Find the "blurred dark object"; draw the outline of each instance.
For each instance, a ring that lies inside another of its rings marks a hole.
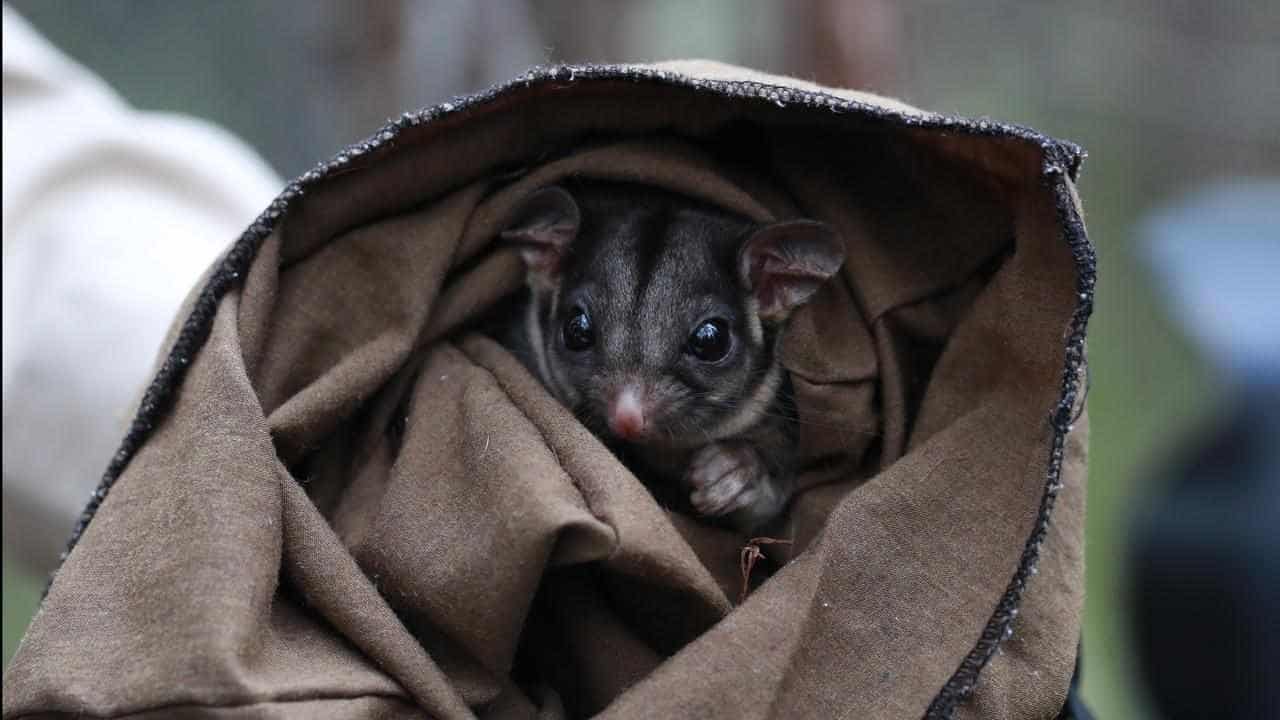
[[[1095,716],[1084,701],[1082,689],[1083,677],[1083,667],[1084,650],[1081,646],[1077,652],[1076,664],[1074,672],[1071,678],[1066,700],[1060,713],[1054,720],[1095,720]]]
[[[1147,227],[1146,251],[1187,331],[1222,375],[1229,391],[1210,428],[1185,441],[1155,479],[1163,491],[1153,497],[1135,525],[1133,607],[1140,662],[1159,714],[1169,718],[1280,718],[1280,685],[1275,674],[1280,664],[1280,276],[1280,182],[1239,182],[1215,187],[1174,210],[1157,216]]]

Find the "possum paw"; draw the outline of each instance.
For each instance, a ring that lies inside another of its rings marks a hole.
[[[693,457],[686,475],[686,481],[691,490],[690,501],[697,512],[705,516],[726,518],[739,529],[749,530],[763,524],[778,514],[785,500],[777,484],[757,451],[751,444],[740,441],[728,441],[710,444],[697,452]]]

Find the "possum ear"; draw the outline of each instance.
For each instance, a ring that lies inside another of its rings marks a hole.
[[[845,256],[844,246],[834,229],[824,223],[808,220],[792,220],[763,226],[748,236],[739,254],[739,270],[743,281],[755,296],[759,315],[764,321],[783,322],[794,309],[804,304],[843,264]]]
[[[580,225],[580,211],[574,198],[564,189],[558,186],[550,186],[534,192],[517,208],[505,225],[499,236],[506,242],[518,246],[528,268],[530,281],[545,285],[555,283],[558,279],[561,261],[569,245],[578,233]]]

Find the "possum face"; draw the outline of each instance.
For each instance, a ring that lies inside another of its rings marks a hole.
[[[745,219],[677,195],[642,186],[595,182],[543,189],[530,197],[502,237],[520,245],[527,263],[533,296],[525,323],[540,377],[550,390],[594,431],[623,442],[690,448],[740,433],[753,425],[772,404],[783,376],[775,355],[776,340],[790,311],[808,299],[843,262],[843,248],[827,225],[801,220],[760,226]]]

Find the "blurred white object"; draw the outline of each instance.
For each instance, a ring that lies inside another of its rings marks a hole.
[[[13,556],[36,570],[51,570],[75,520],[121,439],[172,318],[201,274],[283,187],[282,181],[250,148],[221,129],[192,118],[134,111],[98,78],[57,51],[10,7],[3,8],[3,543]]]
[[[1272,383],[1280,382],[1280,178],[1238,178],[1215,181],[1148,218],[1141,228],[1141,249],[1166,291],[1165,295],[1184,331],[1189,333],[1217,370],[1229,373],[1231,381],[1268,379]]]

